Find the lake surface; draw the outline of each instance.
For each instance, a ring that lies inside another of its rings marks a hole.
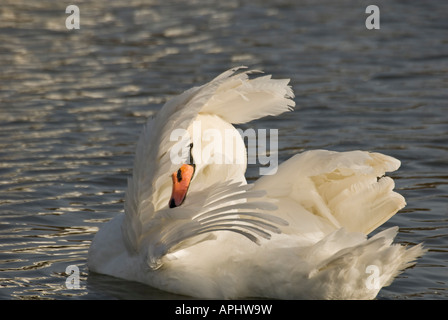
[[[191,87],[208,81],[230,67],[241,65],[263,70],[277,78],[290,78],[297,106],[294,112],[275,118],[266,118],[246,124],[243,128],[279,129],[279,162],[305,150],[321,148],[340,151],[359,149],[386,153],[403,161],[400,170],[392,174],[398,191],[407,199],[407,206],[379,229],[397,225],[401,228],[395,242],[413,245],[423,241],[429,252],[378,294],[378,299],[448,299],[448,32],[448,1],[374,1],[380,10],[380,29],[368,30],[365,25],[367,1],[158,1],[75,1],[80,10],[80,29],[67,30],[66,2],[45,1],[3,0],[0,14],[0,299],[171,299],[184,298],[135,283],[89,273],[86,264],[89,244],[100,226],[123,210],[124,192],[131,171],[136,141],[146,118],[156,113],[168,99]],[[68,290],[66,268],[71,264],[79,267],[81,288]],[[258,177],[258,166],[252,165],[247,174],[250,181]]]

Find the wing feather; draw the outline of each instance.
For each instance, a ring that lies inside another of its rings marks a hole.
[[[205,193],[201,192],[202,201],[195,201],[198,194],[192,194],[181,207],[160,210],[150,222],[145,227],[146,232],[144,240],[148,245],[148,255],[147,260],[150,267],[155,269],[161,266],[161,258],[168,253],[188,247],[192,242],[187,240],[206,234],[222,231],[236,232],[258,244],[261,237],[269,240],[271,233],[280,233],[279,225],[287,225],[287,222],[280,218],[269,214],[268,211],[277,208],[274,204],[264,201],[246,201],[261,197],[263,193],[247,190],[247,185],[242,184],[236,187],[234,183],[225,182],[210,189]],[[214,189],[226,191],[218,201],[210,202],[208,198],[215,196]],[[210,238],[206,237],[193,242],[193,244]]]

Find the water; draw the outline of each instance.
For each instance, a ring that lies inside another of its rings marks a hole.
[[[75,1],[80,9],[80,30],[66,30],[66,2],[4,0],[0,9],[0,261],[0,299],[169,299],[184,298],[138,284],[105,276],[89,274],[86,263],[89,244],[99,227],[123,209],[124,189],[131,170],[135,145],[142,125],[166,100],[190,87],[207,81],[232,66],[245,65],[271,73],[277,78],[288,77],[295,91],[297,107],[293,113],[251,122],[242,127],[279,129],[280,162],[303,150],[322,148],[340,151],[358,149],[382,152],[400,158],[403,166],[393,175],[399,192],[406,197],[408,205],[381,228],[400,225],[397,242],[407,244],[424,242],[429,251],[413,268],[406,271],[390,286],[380,292],[378,299],[448,299],[448,144],[448,72],[448,3],[444,1],[374,1],[381,11],[381,30],[367,30],[365,25],[367,1],[235,1]],[[80,289],[67,289],[65,269],[74,264],[80,269]],[[250,166],[247,179],[254,180],[258,173],[256,166]]]

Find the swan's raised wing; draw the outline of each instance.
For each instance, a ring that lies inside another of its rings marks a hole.
[[[212,97],[201,109],[202,113],[216,114],[228,122],[234,124],[244,123],[267,116],[275,116],[287,111],[291,111],[296,104],[291,98],[295,97],[289,84],[289,79],[272,79],[270,75],[261,76],[252,79],[248,78],[250,74],[259,73],[258,71],[249,71],[228,77],[229,73],[224,73],[213,81],[223,82],[217,86]]]
[[[177,169],[170,159],[170,151],[176,142],[169,139],[174,129],[182,129],[186,130],[198,114],[214,114],[231,123],[241,123],[269,115],[276,115],[290,110],[294,105],[292,89],[288,86],[289,80],[274,80],[269,76],[263,76],[256,78],[252,78],[248,75],[255,73],[250,71],[241,71],[242,68],[236,68],[225,72],[203,86],[195,87],[168,101],[158,113],[155,118],[149,119],[138,141],[133,170],[133,176],[129,179],[125,199],[125,217],[122,229],[124,240],[129,250],[138,251],[143,235],[147,233],[148,221],[155,217],[155,213],[166,208],[167,204],[160,201],[162,193],[169,191],[171,187],[166,184],[170,182],[169,175]]]
[[[284,214],[284,218],[290,223],[291,228],[304,226],[309,233],[313,226],[305,224],[305,217],[301,213],[322,218],[335,230],[343,227],[350,231],[368,234],[388,220],[399,210],[405,206],[405,200],[401,195],[394,191],[394,182],[392,178],[383,175],[387,172],[392,172],[398,169],[400,162],[395,158],[378,153],[360,151],[340,152],[321,150],[312,150],[294,156],[280,165],[276,175],[262,177],[254,183],[254,189],[267,191],[267,198],[283,199],[282,204],[288,202],[289,207],[278,210],[279,215]]]

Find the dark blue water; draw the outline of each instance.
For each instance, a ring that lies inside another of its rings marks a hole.
[[[75,1],[80,10],[80,30],[66,30],[66,2],[3,0],[0,12],[0,299],[83,299],[136,298],[153,299],[178,297],[143,285],[89,273],[85,263],[90,242],[101,224],[122,211],[126,180],[131,171],[136,140],[147,117],[157,112],[166,100],[192,86],[204,83],[231,66],[244,65],[263,70],[277,78],[290,77],[297,107],[294,113],[247,123],[242,127],[279,129],[280,162],[303,150],[322,148],[340,151],[358,149],[381,152],[400,158],[403,166],[393,175],[399,192],[406,197],[408,205],[380,229],[396,225],[401,228],[396,242],[407,244],[425,243],[428,253],[379,294],[378,299],[448,299],[448,25],[446,1],[374,1],[380,9],[380,30],[368,30],[365,25],[367,1],[150,1]],[[74,264],[80,269],[80,289],[67,289],[65,268]],[[248,179],[253,180],[259,175],[256,165],[248,169]]]

